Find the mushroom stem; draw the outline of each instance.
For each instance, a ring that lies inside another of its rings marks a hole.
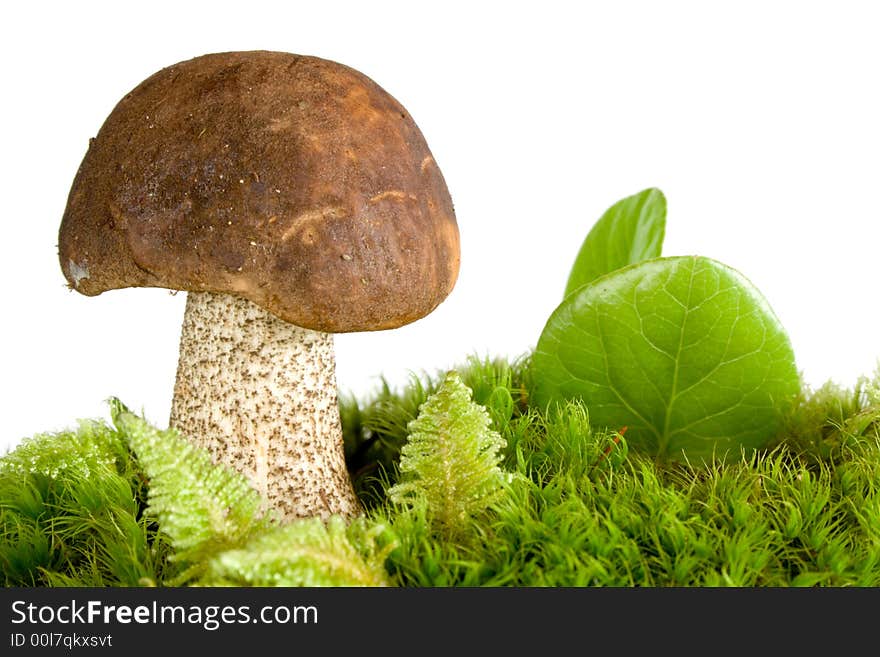
[[[231,295],[191,291],[188,295],[181,333],[179,360],[169,424],[212,454],[215,462],[230,466],[245,475],[268,502],[285,519],[339,514],[355,516],[360,510],[345,463],[337,395],[333,335],[290,325],[250,301]]]

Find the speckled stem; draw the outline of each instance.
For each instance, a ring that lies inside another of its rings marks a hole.
[[[232,295],[189,292],[182,327],[178,368],[171,411],[170,425],[212,453],[215,462],[226,464],[241,472],[284,518],[327,516],[335,513],[351,516],[360,512],[345,464],[337,395],[332,334],[312,331],[286,323],[250,301]]]

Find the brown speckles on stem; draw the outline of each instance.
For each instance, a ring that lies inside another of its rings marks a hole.
[[[354,515],[360,511],[345,465],[336,392],[332,335],[303,329],[283,321],[254,304],[238,297],[211,293],[189,293],[181,336],[179,366],[172,405],[171,424],[195,443],[210,450],[216,460],[240,470],[285,518],[325,516],[331,513]]]

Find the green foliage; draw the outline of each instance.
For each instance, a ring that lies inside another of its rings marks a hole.
[[[661,458],[710,459],[736,453],[741,449],[764,447],[777,436],[801,386],[793,352],[785,330],[760,292],[740,272],[703,256],[659,258],[665,230],[666,203],[661,191],[652,188],[618,202],[594,225],[574,263],[563,300],[547,320],[531,360],[531,402],[545,407],[568,399],[585,400],[597,425],[628,425],[631,446]]]
[[[586,406],[576,401],[561,404],[548,414],[533,406],[514,416],[500,433],[507,443],[505,463],[515,474],[505,493],[482,516],[465,522],[471,541],[451,541],[429,530],[423,510],[402,514],[389,505],[371,513],[391,527],[399,542],[386,564],[395,582],[407,586],[880,586],[880,403],[865,396],[863,406],[847,406],[854,391],[839,389],[836,405],[826,396],[825,407],[845,409],[834,419],[848,428],[833,454],[816,453],[800,440],[780,441],[777,447],[707,464],[663,463],[626,450],[626,436],[593,427]],[[804,390],[802,409],[816,404],[815,392]],[[831,420],[811,413],[812,421],[822,426]],[[880,376],[865,388],[875,388]]]
[[[385,489],[396,482],[400,451],[409,436],[408,425],[417,417],[420,407],[436,389],[442,372],[433,376],[426,373],[420,376],[411,373],[409,385],[394,391],[384,379],[379,390],[372,396],[360,401],[349,395],[340,395],[340,412],[342,421],[347,465],[357,492],[368,508],[379,506],[385,502]],[[490,415],[493,430],[500,431],[517,414],[527,406],[525,377],[528,371],[527,359],[482,358],[472,355],[455,369],[464,384],[472,390],[474,402],[486,408]]]
[[[798,448],[805,454],[814,454],[819,458],[828,458],[839,452],[841,447],[868,434],[877,428],[877,409],[880,405],[880,365],[872,378],[860,376],[853,388],[849,389],[830,381],[813,391],[806,388],[801,391],[796,405],[786,419],[786,425],[782,435],[787,443]]]
[[[449,371],[437,389],[420,407],[418,416],[408,424],[409,439],[402,448],[399,468],[402,476],[399,482],[387,490],[387,494],[393,502],[411,507],[424,507],[428,520],[449,537],[458,534],[464,521],[486,509],[500,494],[508,478],[499,466],[501,459],[499,451],[506,445],[499,433],[490,428],[491,419],[486,409],[472,401],[472,391],[463,383],[457,372]]]
[[[186,570],[166,584],[317,586],[321,585],[354,586],[386,585],[387,581],[382,568],[385,553],[394,545],[376,552],[376,536],[383,530],[379,526],[350,534],[340,518],[304,520],[282,524],[265,510],[265,502],[242,475],[223,466],[214,465],[208,453],[196,447],[172,430],[160,431],[129,411],[117,400],[111,400],[111,413],[114,422],[131,446],[149,482],[147,513],[156,518],[163,533],[169,538],[173,551],[169,559],[184,565]]]
[[[0,581],[5,586],[135,586],[154,583],[171,571],[166,562],[169,546],[156,531],[156,526],[142,514],[146,493],[144,482],[122,436],[102,422],[81,421],[77,430],[37,435],[24,441],[13,451],[0,460]]]
[[[178,454],[187,448],[174,433],[157,430],[119,405],[114,406],[115,428],[97,422],[83,423],[78,431],[34,437],[0,460],[0,564],[6,585],[136,585],[140,584],[373,586],[880,586],[880,370],[851,389],[829,385],[814,391],[806,388],[787,419],[785,434],[770,448],[703,465],[658,462],[626,447],[630,430],[607,431],[595,424],[585,403],[573,399],[547,412],[523,401],[527,362],[471,359],[456,370],[478,396],[492,404],[479,424],[498,432],[506,444],[496,465],[512,475],[502,494],[477,513],[459,518],[454,537],[438,530],[426,504],[402,505],[382,496],[363,517],[346,526],[337,518],[279,523],[261,514],[252,497],[194,453],[178,462]],[[405,433],[409,402],[431,389],[420,405],[443,386],[444,374],[358,406],[364,417],[400,412],[390,425]],[[206,478],[204,494],[231,503],[225,516],[212,501],[170,494],[190,484],[197,471]],[[145,512],[147,498],[164,500],[157,488],[167,486],[167,499]],[[394,484],[377,480],[383,493]],[[127,445],[140,445],[136,459]],[[352,431],[357,445],[367,438]]]
[[[241,547],[253,533],[267,527],[271,520],[263,511],[263,500],[242,475],[222,466],[215,466],[207,452],[197,448],[173,430],[160,431],[129,410],[115,398],[111,403],[111,415],[114,423],[130,444],[149,482],[148,506],[147,512],[158,519],[162,532],[169,538],[174,550],[172,560],[189,566],[176,581],[180,583],[199,575],[213,554]]]
[[[383,563],[395,544],[387,541],[379,548],[386,528],[378,523],[368,526],[361,520],[354,522],[350,528],[340,517],[336,516],[325,522],[317,518],[300,520],[257,534],[239,549],[222,552],[209,561],[207,572],[201,583],[226,586],[238,585],[257,586],[389,586],[389,579]]]
[[[619,201],[606,211],[589,231],[573,264],[565,290],[566,297],[580,287],[603,275],[632,264],[660,256],[665,233],[666,215],[666,198],[659,189],[649,188]]]
[[[801,388],[788,336],[760,293],[736,271],[704,257],[678,257],[651,260],[613,272],[570,294],[551,316],[539,340],[532,361],[534,377],[533,402],[542,406],[566,399],[583,399],[589,407],[593,422],[601,426],[628,425],[630,446],[661,457],[707,459],[744,448],[760,448],[776,437],[788,409]]]
[[[340,395],[340,409],[347,466],[351,474],[355,490],[368,507],[380,503],[384,500],[386,484],[393,479],[401,448],[407,439],[407,424],[417,416],[419,407],[433,390],[430,383],[415,375],[410,375],[410,385],[402,392],[394,391],[384,379],[378,393],[365,404],[350,396]]]
[[[600,430],[592,426],[588,410],[581,400],[573,400],[551,407],[545,414],[533,410],[516,421],[507,435],[507,439],[514,450],[516,469],[538,483],[545,483],[560,472],[567,472],[579,481],[589,480],[605,470],[611,469],[623,462],[628,454],[628,444],[624,436],[629,427],[620,427],[619,431]]]

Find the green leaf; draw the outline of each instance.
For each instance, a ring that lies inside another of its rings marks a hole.
[[[666,198],[659,189],[649,188],[634,195],[624,198],[609,208],[594,225],[585,239],[572,267],[565,291],[566,297],[580,287],[603,275],[623,267],[660,256],[665,232],[666,216]]]
[[[195,446],[172,429],[158,430],[143,418],[132,413],[116,399],[111,399],[111,417],[116,427],[128,441],[149,480],[147,513],[158,520],[161,531],[169,538],[174,549],[171,560],[192,564],[192,568],[180,576],[180,583],[204,570],[206,560],[218,552],[240,547],[253,535],[275,521],[269,512],[264,512],[265,503],[243,475],[224,466],[213,464],[209,452]]]
[[[779,432],[785,411],[798,395],[800,382],[789,338],[761,293],[737,271],[712,259],[691,256],[655,259],[627,267],[600,278],[566,298],[549,318],[533,355],[533,402],[541,407],[560,400],[579,398],[587,404],[594,426],[626,427],[629,447],[669,458],[723,456],[726,451],[762,447]]]
[[[387,490],[388,495],[393,502],[407,506],[425,505],[432,522],[449,535],[454,534],[469,516],[479,513],[500,496],[509,476],[499,467],[506,442],[497,431],[491,430],[491,420],[486,408],[473,402],[471,389],[464,384],[456,371],[449,371],[438,388],[420,407],[418,417],[408,424],[409,436],[401,451],[399,466],[401,475],[399,483]]]
[[[275,526],[262,533],[258,533],[240,549],[223,552],[210,561],[207,574],[201,584],[222,586],[347,586],[388,586],[389,582],[383,561],[396,544],[390,543],[379,549],[376,538],[387,529],[382,524],[366,528],[361,518],[352,522],[352,530],[360,530],[363,546],[352,540],[346,521],[341,516],[332,516],[325,521],[320,518],[297,519],[286,525]]]

